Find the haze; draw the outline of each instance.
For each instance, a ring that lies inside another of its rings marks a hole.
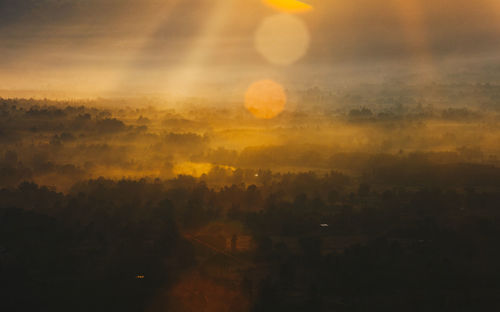
[[[0,261],[0,311],[101,312],[317,312],[430,312],[500,311],[500,32],[500,0],[0,0]]]
[[[247,85],[260,78],[278,79],[289,88],[338,85],[394,79],[410,82],[477,81],[498,78],[498,68],[493,65],[498,61],[500,21],[500,7],[494,0],[456,1],[404,0],[310,1],[315,10],[298,14],[310,32],[310,45],[306,54],[293,66],[272,65],[256,51],[254,35],[263,19],[277,13],[273,8],[263,5],[261,0],[208,1],[204,0],[177,1],[173,0],[91,0],[87,1],[53,0],[27,1],[1,0],[0,5],[0,84],[1,94],[63,98],[109,96],[117,97],[143,95],[169,96],[218,95],[240,97]]]

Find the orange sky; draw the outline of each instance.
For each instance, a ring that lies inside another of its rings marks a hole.
[[[311,36],[307,54],[290,66],[271,64],[255,50],[254,35],[263,19],[279,13],[259,0],[58,0],[0,0],[0,90],[25,90],[60,91],[101,96],[137,93],[185,94],[237,90],[256,80],[267,78],[285,81],[291,85],[312,84],[326,85],[332,81],[346,80],[383,79],[402,71],[440,74],[431,79],[442,78],[450,68],[456,69],[455,62],[474,71],[496,61],[500,51],[500,8],[493,0],[356,0],[308,1],[315,9],[297,16],[308,29]]]

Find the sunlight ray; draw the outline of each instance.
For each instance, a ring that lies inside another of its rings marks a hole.
[[[166,85],[169,90],[176,90],[176,93],[182,95],[189,91],[195,84],[196,77],[198,77],[208,57],[210,56],[218,41],[217,36],[220,32],[225,24],[230,13],[233,3],[232,1],[219,0],[212,7],[211,11],[207,16],[201,31],[185,57],[183,62],[180,62],[177,68],[173,70],[174,75],[169,75]]]
[[[407,37],[406,39],[408,46],[411,50],[411,53],[415,56],[416,66],[421,71],[425,72],[427,79],[431,79],[437,75],[434,64],[433,57],[429,41],[429,35],[425,25],[424,16],[425,12],[419,0],[394,0],[394,3],[398,9],[399,15]]]
[[[170,0],[163,3],[161,9],[152,16],[149,16],[149,23],[143,27],[144,36],[137,38],[136,37],[138,49],[133,54],[131,58],[131,62],[127,67],[123,69],[120,80],[116,83],[115,87],[110,92],[121,92],[127,88],[127,84],[134,78],[137,68],[141,66],[141,62],[145,54],[157,44],[155,38],[157,38],[158,34],[162,30],[164,25],[168,22],[175,11],[176,6],[180,3],[180,0]]]

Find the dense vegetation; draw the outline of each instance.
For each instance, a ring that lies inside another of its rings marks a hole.
[[[432,108],[415,103],[406,108],[372,109],[349,107],[339,112],[309,111],[285,112],[273,121],[257,121],[236,110],[220,109],[113,108],[116,103],[103,103],[110,107],[92,108],[90,103],[13,99],[0,101],[0,268],[2,305],[9,311],[253,311],[467,311],[500,308],[500,253],[496,243],[500,237],[500,177],[497,114],[486,109]]]
[[[27,182],[14,189],[0,191],[0,241],[4,303],[14,310],[64,311],[69,307],[75,311],[108,310],[142,311],[146,309],[155,295],[181,281],[185,272],[202,268],[203,262],[214,261],[223,266],[234,266],[233,259],[218,253],[197,255],[196,243],[183,234],[194,232],[213,222],[241,224],[256,242],[255,249],[231,252],[233,256],[250,262],[236,279],[241,291],[251,304],[246,308],[258,311],[363,311],[367,309],[425,311],[465,311],[499,304],[500,277],[497,269],[500,255],[496,242],[500,236],[500,191],[473,186],[446,188],[414,188],[398,187],[378,189],[364,182],[358,184],[342,174],[334,173],[324,176],[305,174],[272,175],[266,185],[236,185],[210,189],[204,181],[186,176],[167,181],[93,180],[75,185],[70,193],[64,194]],[[227,287],[227,280],[218,281]]]

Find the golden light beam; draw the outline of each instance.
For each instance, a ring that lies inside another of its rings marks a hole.
[[[212,7],[212,12],[208,15],[203,27],[203,31],[195,41],[191,49],[185,58],[185,61],[180,63],[178,69],[173,71],[177,74],[175,75],[171,75],[167,85],[170,89],[175,90],[180,95],[182,95],[189,91],[193,86],[197,77],[199,76],[206,59],[215,48],[217,43],[216,37],[223,28],[231,11],[233,3],[232,1],[222,0],[218,0],[216,4]]]
[[[156,81],[163,81],[164,90],[169,92],[174,90],[177,95],[185,95],[194,85],[195,79],[199,76],[206,59],[217,43],[215,39],[217,35],[222,29],[230,12],[233,2],[224,0],[218,0],[207,13],[203,23],[202,30],[194,40],[189,50],[182,59],[178,61],[178,65],[171,67],[168,73],[158,74]],[[178,0],[172,0],[166,3],[163,11],[155,15],[163,16],[157,20],[153,19],[148,29],[149,35],[144,36],[144,41],[142,47],[136,54],[135,58],[138,62],[131,62],[129,69],[129,74],[125,73],[124,78],[117,86],[117,91],[121,91],[131,79],[136,79],[136,71],[139,67],[144,54],[146,54],[157,45],[157,41],[158,33],[161,33],[169,19],[175,12],[176,6],[182,1]]]
[[[135,80],[136,72],[137,68],[139,67],[144,55],[157,43],[153,38],[156,38],[159,32],[163,29],[163,25],[167,23],[174,12],[176,7],[181,0],[171,0],[162,4],[162,8],[152,16],[150,16],[148,24],[144,28],[145,35],[141,38],[135,39],[141,41],[138,44],[139,48],[133,52],[132,60],[128,66],[124,68],[121,74],[121,79],[116,81],[114,89],[109,90],[111,95],[117,92],[122,92],[123,90],[128,88],[128,84],[130,80]],[[106,97],[106,93],[100,96]]]
[[[500,29],[500,1],[496,0],[488,0],[489,8],[490,8],[493,15],[496,19],[496,21],[495,26],[499,28],[496,29]]]
[[[424,80],[428,80],[436,77],[437,74],[429,41],[429,35],[426,28],[424,20],[424,10],[418,0],[393,0],[398,10],[398,15],[405,30],[408,47],[415,53],[415,61],[419,69],[427,74]]]

